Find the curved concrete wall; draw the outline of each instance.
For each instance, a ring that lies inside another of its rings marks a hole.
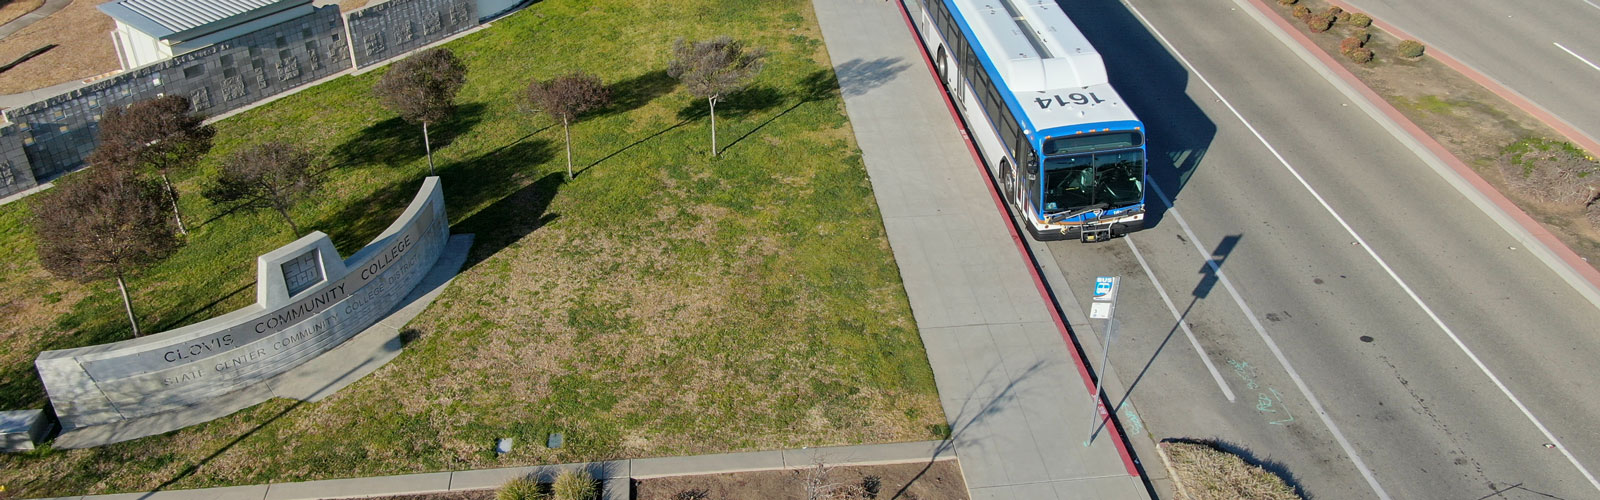
[[[439,258],[450,235],[438,177],[429,177],[405,212],[373,242],[346,260],[341,258],[326,235],[318,231],[258,258],[257,302],[250,306],[194,325],[123,342],[41,353],[35,363],[63,429],[56,447],[94,446],[160,433],[208,421],[269,399],[274,395],[268,381],[340,345],[385,317],[415,288]]]

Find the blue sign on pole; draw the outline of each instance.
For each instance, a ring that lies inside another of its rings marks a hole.
[[[1111,277],[1097,277],[1095,283],[1093,299],[1098,300],[1109,300],[1114,294],[1115,282],[1115,278]]]

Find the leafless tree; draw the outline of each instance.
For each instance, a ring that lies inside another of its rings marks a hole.
[[[833,500],[853,497],[858,491],[854,486],[846,483],[833,481],[831,477],[834,467],[828,464],[818,456],[811,467],[798,472],[798,478],[801,484],[806,500]]]
[[[394,64],[375,86],[374,92],[384,105],[401,116],[404,120],[422,125],[430,175],[435,171],[428,132],[428,125],[448,119],[454,113],[454,98],[465,82],[467,68],[450,50],[443,48],[433,48],[406,58]]]
[[[674,59],[669,63],[668,74],[683,83],[691,94],[707,100],[710,109],[712,156],[717,155],[715,115],[715,104],[728,96],[744,89],[761,70],[766,53],[761,48],[746,49],[743,43],[726,36],[720,36],[709,40],[689,42],[681,38],[674,43]]]
[[[178,201],[179,195],[170,178],[170,174],[192,168],[211,148],[215,131],[213,127],[203,124],[204,118],[191,114],[191,103],[186,97],[169,95],[136,103],[126,108],[113,107],[106,110],[99,123],[99,144],[89,160],[90,165],[118,168],[146,168],[158,174],[162,181],[166,202],[170,205],[179,234],[187,233]]]
[[[96,166],[64,179],[53,189],[40,194],[32,202],[32,227],[38,238],[37,250],[42,266],[56,276],[82,282],[112,279],[116,281],[134,336],[140,336],[139,326],[131,304],[125,278],[131,272],[160,260],[171,254],[180,244],[173,230],[174,223],[163,206],[163,186],[129,169]]]
[[[573,179],[572,155],[570,125],[583,113],[606,105],[610,99],[609,91],[596,76],[581,71],[571,73],[546,81],[535,80],[528,87],[526,97],[530,105],[535,109],[562,123],[566,139],[567,167],[567,180]]]
[[[296,236],[302,234],[289,212],[296,202],[319,187],[323,179],[320,173],[322,162],[318,157],[305,148],[281,142],[264,142],[237,152],[222,163],[221,172],[214,185],[204,193],[207,198],[218,204],[239,203],[239,207],[246,210],[273,210],[282,216]]]

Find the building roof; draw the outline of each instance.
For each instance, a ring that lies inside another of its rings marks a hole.
[[[101,11],[121,22],[160,39],[189,38],[211,32],[258,17],[312,2],[312,0],[115,0],[97,6]]]

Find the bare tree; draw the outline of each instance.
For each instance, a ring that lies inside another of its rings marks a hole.
[[[709,40],[690,43],[681,38],[674,43],[674,59],[669,63],[668,74],[683,83],[692,95],[707,99],[710,110],[712,155],[717,156],[715,113],[715,104],[730,95],[744,89],[761,70],[766,53],[761,49],[746,49],[742,43],[727,36],[720,36]]]
[[[183,234],[187,233],[179,205],[179,195],[170,178],[170,174],[192,168],[211,148],[215,131],[213,127],[204,124],[204,118],[190,114],[191,104],[187,98],[176,95],[169,95],[136,103],[124,109],[115,107],[106,110],[99,123],[99,144],[88,162],[93,165],[121,168],[147,168],[158,174],[162,181],[166,202],[170,205],[178,231]]]
[[[826,463],[820,456],[813,460],[813,466],[797,473],[806,500],[829,500],[852,497],[856,490],[853,486],[846,483],[832,481],[831,477],[834,467]]]
[[[42,266],[56,276],[82,282],[115,279],[135,338],[140,335],[139,326],[131,304],[125,278],[130,272],[163,259],[178,248],[179,242],[173,231],[174,221],[164,213],[162,186],[128,169],[99,166],[65,178],[57,187],[41,194],[32,201],[32,227],[38,238],[37,250]]]
[[[207,198],[218,204],[239,203],[239,207],[246,210],[273,210],[282,216],[296,236],[302,234],[289,212],[297,201],[320,187],[323,179],[320,173],[322,161],[305,148],[281,142],[264,142],[237,152],[222,163],[220,175],[215,184],[204,193]]]
[[[546,81],[533,81],[527,89],[526,97],[532,107],[561,122],[566,138],[567,168],[567,179],[571,180],[573,176],[570,124],[575,121],[583,113],[606,105],[610,99],[609,91],[596,76],[582,72],[574,72]]]
[[[465,82],[467,68],[450,50],[443,48],[433,48],[406,58],[394,64],[384,75],[374,89],[375,94],[384,105],[401,116],[404,120],[422,125],[430,175],[435,172],[428,132],[428,125],[448,119],[454,113],[454,98]]]

